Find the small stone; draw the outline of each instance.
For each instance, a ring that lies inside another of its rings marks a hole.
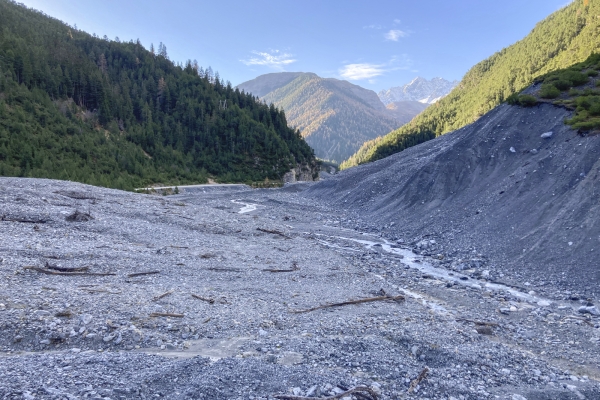
[[[578,309],[579,314],[580,313],[585,314],[590,314],[596,316],[600,316],[600,312],[597,308],[596,306],[583,306]]]
[[[80,316],[80,321],[85,325],[89,324],[92,320],[94,318],[90,315],[88,314],[84,314]]]
[[[292,393],[296,396],[300,396],[302,394],[302,390],[298,387],[294,387],[292,390]]]
[[[510,309],[511,312],[516,312],[518,310],[516,306],[511,306]]]
[[[514,147],[510,147],[510,152],[515,153],[516,153],[516,149]]]
[[[543,133],[540,136],[540,137],[545,139],[547,138],[551,138],[553,134],[553,132],[551,131]]]
[[[533,149],[529,151],[531,152],[529,153],[533,154],[537,154],[539,151],[537,149]]]
[[[50,314],[50,312],[45,310],[36,310],[33,314],[39,317],[49,316]]]
[[[167,343],[165,346],[166,349],[169,350],[176,350],[177,348],[176,346],[170,343]]]
[[[500,313],[508,315],[510,313],[510,309],[508,308],[503,308],[505,307],[499,309],[499,311]]]
[[[484,335],[492,335],[493,333],[492,328],[489,326],[477,326],[476,329],[477,333]]]
[[[528,399],[523,396],[518,394],[513,394],[511,400],[526,400]]]
[[[116,336],[116,334],[112,333],[113,334],[106,335],[103,339],[104,342],[109,342],[113,340]]]

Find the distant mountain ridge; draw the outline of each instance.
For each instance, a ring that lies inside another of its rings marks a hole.
[[[322,78],[313,73],[289,72],[264,74],[252,80],[239,84],[237,88],[253,94],[268,104],[272,103],[285,111],[288,123],[300,130],[307,143],[315,150],[316,156],[322,159],[337,162],[341,162],[356,152],[364,142],[385,134],[408,122],[428,105],[410,101],[398,103],[391,107],[386,108],[375,92],[346,81],[330,78]]]
[[[459,81],[449,81],[440,77],[436,77],[430,80],[420,77],[416,77],[408,84],[401,86],[393,87],[387,90],[383,90],[378,93],[378,96],[385,105],[395,102],[402,101],[417,101],[426,104],[433,104],[448,94],[452,89],[458,85]]]

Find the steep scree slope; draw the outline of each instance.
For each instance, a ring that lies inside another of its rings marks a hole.
[[[600,252],[600,135],[582,137],[562,123],[571,113],[555,106],[545,104],[529,109],[506,105],[501,105],[471,125],[374,163],[351,169],[309,188],[304,194],[339,204],[383,228],[385,236],[417,241],[426,237],[442,244],[446,255],[454,256],[468,253],[482,253],[487,259],[486,269],[499,276],[503,272],[522,284],[527,280],[542,284],[546,281],[561,286],[572,286],[587,292],[597,291],[600,274],[598,259]],[[553,131],[551,138],[541,138],[542,133]]]

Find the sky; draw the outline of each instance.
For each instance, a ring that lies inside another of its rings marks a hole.
[[[224,80],[236,85],[266,73],[286,71],[314,72],[322,77],[344,79],[366,88],[377,91],[405,84],[418,76],[426,78],[440,77],[450,80],[459,80],[473,65],[526,36],[536,24],[555,11],[569,4],[570,0],[509,0],[497,1],[463,0],[458,1],[438,0],[425,1],[405,0],[187,0],[19,0],[24,4],[90,33],[124,41],[139,39],[146,48],[164,42],[170,59],[176,62],[196,59],[203,68],[211,66]]]

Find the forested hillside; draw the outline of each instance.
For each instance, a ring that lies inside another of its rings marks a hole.
[[[205,70],[194,62],[178,65],[169,60],[166,47],[161,42],[157,52],[146,50],[139,41],[122,42],[118,39],[98,38],[38,12],[7,0],[0,0],[0,175],[68,179],[98,185],[128,189],[159,182],[174,184],[205,181],[209,175],[224,181],[253,181],[279,178],[298,164],[316,164],[313,152],[297,131],[288,127],[284,112],[260,102],[253,96],[233,88],[209,68]]]
[[[512,95],[532,83],[535,78],[546,73],[583,61],[591,54],[600,50],[600,1],[575,0],[571,4],[556,12],[538,24],[527,37],[474,66],[450,94],[422,113],[411,122],[381,138],[365,143],[358,152],[342,164],[342,169],[382,158],[473,122]]]
[[[417,112],[401,120],[391,111],[385,108],[376,93],[345,81],[329,78],[322,78],[313,73],[301,73],[289,82],[263,96],[262,99],[268,104],[272,103],[286,111],[290,124],[300,130],[303,136],[319,158],[339,163],[355,153],[364,142],[386,133],[409,121]],[[282,73],[271,76],[293,77],[295,75]],[[240,87],[249,87],[251,81],[240,85]],[[260,81],[260,77],[253,81]]]

